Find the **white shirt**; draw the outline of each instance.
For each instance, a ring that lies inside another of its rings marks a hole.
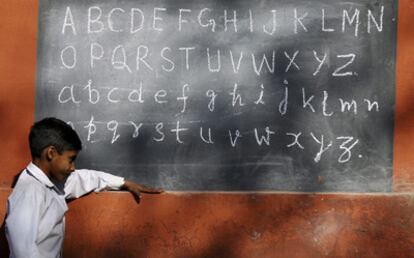
[[[67,178],[66,182],[60,184],[54,183],[50,180],[43,171],[31,162],[20,176],[17,183],[8,199],[7,206],[6,231],[6,236],[8,240],[10,251],[10,258],[57,258],[61,257],[61,251],[64,237],[65,227],[65,220],[64,216],[68,208],[66,203],[66,199],[73,198],[77,198],[92,191],[98,192],[107,189],[118,190],[124,183],[124,178],[102,172],[91,170],[76,170]]]

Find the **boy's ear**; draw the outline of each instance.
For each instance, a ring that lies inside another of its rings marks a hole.
[[[48,146],[45,150],[46,160],[50,161],[56,156],[57,152],[56,148],[53,146]]]

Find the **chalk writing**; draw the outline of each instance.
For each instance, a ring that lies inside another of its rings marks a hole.
[[[356,174],[367,169],[374,171],[377,165],[389,172],[392,149],[393,79],[395,50],[392,46],[395,29],[396,8],[394,1],[376,0],[358,0],[349,2],[320,0],[314,2],[267,0],[259,3],[240,0],[229,3],[181,0],[145,2],[140,0],[85,2],[79,0],[59,1],[41,0],[40,21],[41,33],[39,51],[42,57],[38,70],[38,112],[43,115],[54,115],[65,119],[80,135],[84,143],[85,160],[121,171],[125,170],[134,173],[142,168],[160,180],[173,177],[178,181],[196,176],[214,184],[235,180],[236,188],[255,189],[245,182],[252,175],[257,176],[255,182],[265,189],[285,189],[302,190],[301,179],[305,187],[322,183],[309,179],[321,175],[329,181],[354,182],[361,177],[347,178],[349,170]],[[104,153],[102,160],[90,159],[96,149]],[[238,173],[244,173],[245,179],[237,178]],[[389,177],[388,172],[378,178]]]

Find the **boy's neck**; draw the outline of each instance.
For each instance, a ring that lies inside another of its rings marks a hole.
[[[48,178],[50,178],[49,167],[48,163],[43,160],[39,158],[34,158],[32,161],[32,163],[38,167],[43,173],[45,173]]]

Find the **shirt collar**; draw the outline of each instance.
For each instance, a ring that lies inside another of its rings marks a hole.
[[[51,181],[41,169],[31,162],[30,162],[26,169],[29,173],[39,181],[49,187],[54,187],[54,185]]]

